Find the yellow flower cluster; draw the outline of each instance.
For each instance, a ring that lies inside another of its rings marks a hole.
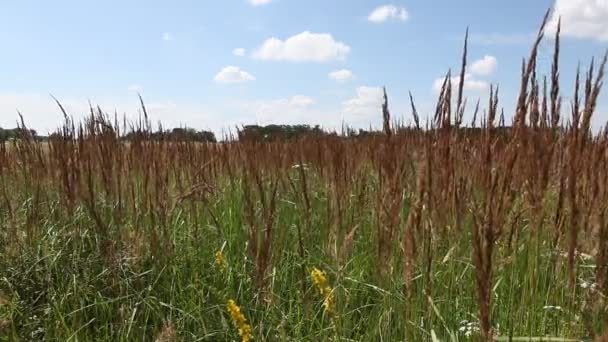
[[[231,317],[238,329],[239,335],[241,336],[242,342],[248,342],[253,340],[252,328],[247,322],[247,321],[239,306],[238,306],[234,300],[230,299],[227,304],[227,311],[230,313]]]
[[[223,250],[218,250],[215,254],[215,261],[216,265],[223,268],[227,265],[225,257],[222,251]]]
[[[314,283],[318,288],[320,293],[324,298],[324,304],[323,302],[324,307],[327,312],[333,312],[334,304],[334,297],[332,288],[330,287],[325,273],[319,269],[314,266],[311,272],[311,277]]]

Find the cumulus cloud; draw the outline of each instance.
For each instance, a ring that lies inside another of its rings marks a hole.
[[[243,48],[235,48],[233,51],[233,55],[240,57],[244,56],[246,52],[247,51]]]
[[[480,79],[477,77],[490,75],[497,69],[497,60],[494,56],[487,55],[477,60],[473,61],[468,69],[470,72],[465,73],[464,78],[464,84],[463,89],[469,91],[482,91],[489,88],[489,84],[486,80]],[[439,77],[433,83],[433,89],[438,93],[441,89],[446,77]],[[457,89],[460,83],[460,74],[451,77],[450,81],[453,89]]]
[[[352,80],[354,77],[353,71],[345,69],[343,69],[339,70],[333,71],[328,74],[329,78],[337,82],[343,83]]]
[[[478,75],[488,75],[492,74],[495,70],[497,66],[497,60],[494,56],[486,55],[480,59],[473,62],[470,68],[471,73]]]
[[[332,105],[325,107],[309,96],[299,95],[283,98],[243,104],[242,112],[254,112],[258,124],[299,124],[320,125],[326,129],[340,131],[345,125],[354,128],[360,128],[377,127],[381,119],[381,109],[383,90],[379,87],[361,86],[356,89],[356,94],[351,98],[342,102],[337,108]]]
[[[464,90],[475,91],[481,91],[486,89],[489,87],[489,83],[485,81],[476,79],[470,74],[466,72],[464,79]],[[438,78],[434,81],[433,85],[433,89],[438,92],[441,90],[445,77],[441,77],[443,78]],[[455,89],[459,86],[460,82],[460,75],[456,76],[452,76],[450,80],[452,84],[453,89]]]
[[[214,80],[219,83],[241,83],[255,80],[255,77],[249,73],[240,69],[239,67],[235,66],[225,66],[214,78]]]
[[[0,128],[16,127],[18,118],[17,111],[23,114],[26,125],[42,134],[47,134],[56,130],[64,121],[63,115],[56,103],[48,94],[13,92],[0,92]],[[177,103],[170,100],[151,100],[147,99],[146,105],[151,123],[162,122],[164,127],[177,127],[185,125],[202,128],[211,128],[218,131],[227,125],[227,120],[210,114],[219,112],[218,110],[209,108],[205,104],[191,103]],[[119,97],[98,97],[86,98],[58,96],[59,100],[67,112],[71,116],[78,122],[90,116],[89,99],[94,106],[99,105],[102,110],[113,116],[114,112],[125,116],[128,121],[134,121],[138,119],[141,112],[141,108],[138,97],[134,95],[127,98]],[[216,126],[209,127],[209,123]]]
[[[262,124],[279,123],[309,123],[321,117],[314,114],[313,106],[316,102],[314,98],[304,95],[296,95],[292,97],[261,101],[257,101],[251,104],[247,104],[248,109],[253,108],[257,121]]]
[[[302,107],[310,106],[311,105],[315,104],[316,101],[311,97],[303,95],[295,95],[297,96],[293,96],[289,102],[291,104],[295,106]]]
[[[401,21],[405,21],[409,18],[409,14],[406,9],[402,7],[398,7],[394,5],[384,5],[376,8],[370,13],[368,17],[368,21],[375,23],[381,23],[386,21],[390,19],[400,20]]]
[[[357,88],[355,97],[343,102],[343,114],[358,116],[365,115],[378,115],[383,101],[383,89],[380,87],[361,86]]]
[[[330,33],[313,33],[306,31],[301,33],[283,40],[274,37],[266,40],[263,44],[256,49],[253,54],[253,58],[264,60],[280,60],[298,62],[323,62],[331,60],[344,60],[350,52],[351,48],[343,42],[336,41]]]
[[[608,0],[556,0],[553,13],[548,26],[550,32],[555,32],[559,18],[561,17],[561,33],[565,36],[569,36],[577,38],[589,38],[604,41],[608,41]]]
[[[273,0],[248,0],[249,3],[254,6],[258,6],[270,4]]]

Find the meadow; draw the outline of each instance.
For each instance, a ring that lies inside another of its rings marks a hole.
[[[149,137],[153,128],[142,100],[142,120],[126,123],[93,107],[87,120],[75,123],[66,113],[63,128],[42,144],[23,129],[21,138],[0,143],[0,341],[495,341],[605,341],[608,316],[608,129],[590,129],[604,77],[606,58],[578,72],[571,103],[562,102],[559,72],[559,29],[555,39],[552,72],[545,77],[536,74],[537,51],[544,34],[544,24],[522,67],[521,88],[512,119],[506,124],[497,88],[491,88],[488,103],[472,105],[464,98],[462,82],[454,87],[447,74],[434,111],[424,124],[412,99],[412,125],[397,124],[391,118],[388,97],[380,111],[384,123],[382,131],[364,138],[335,135],[304,136],[286,141],[240,141],[233,139],[212,143]],[[466,41],[459,78],[464,79],[467,62]],[[463,122],[464,113],[474,113],[472,122]]]

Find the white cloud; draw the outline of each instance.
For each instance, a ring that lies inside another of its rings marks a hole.
[[[271,3],[274,0],[249,0],[249,3],[254,6],[266,5]]]
[[[306,107],[315,104],[316,102],[313,98],[308,96],[302,95],[295,95],[289,101],[292,105],[300,107]]]
[[[245,110],[250,110],[253,108],[256,119],[258,123],[263,124],[282,123],[280,124],[297,123],[315,123],[316,120],[320,120],[324,117],[312,108],[316,103],[315,99],[311,97],[303,95],[297,95],[290,97],[271,100],[253,102],[247,104]]]
[[[464,85],[463,89],[469,91],[482,91],[489,88],[489,83],[485,80],[476,78],[475,76],[487,76],[492,74],[497,69],[497,60],[494,56],[486,55],[480,59],[473,61],[469,69],[471,71],[464,74]],[[433,83],[433,89],[438,93],[441,89],[446,77],[439,77]],[[456,75],[451,77],[450,81],[453,89],[457,89],[460,83],[460,75]]]
[[[464,79],[464,90],[475,91],[481,91],[486,89],[489,87],[489,83],[485,81],[476,79],[470,74],[466,72]],[[441,77],[443,78],[438,78],[434,81],[433,85],[433,89],[438,92],[441,90],[445,77]],[[451,77],[452,89],[456,89],[459,85],[460,81],[460,76]]]
[[[368,21],[376,23],[386,22],[389,19],[394,19],[402,21],[406,21],[409,17],[409,14],[406,9],[402,7],[398,7],[394,5],[385,5],[378,7],[371,12],[368,17]]]
[[[326,129],[341,131],[344,125],[355,128],[362,128],[377,127],[381,119],[381,109],[383,90],[379,87],[360,86],[356,90],[356,95],[352,98],[345,101],[337,107],[331,104],[327,107],[317,103],[315,99],[308,96],[298,95],[291,97],[243,104],[241,111],[246,112],[253,111],[258,124],[297,124],[320,125]]]
[[[244,56],[246,52],[247,51],[243,48],[235,48],[233,51],[233,55],[240,57]]]
[[[478,75],[488,75],[492,74],[495,70],[497,66],[497,60],[494,56],[486,55],[480,59],[473,62],[470,68],[471,73]]]
[[[359,86],[356,91],[357,95],[355,97],[343,102],[343,113],[345,114],[357,116],[368,115],[378,115],[383,101],[383,89],[380,87]]]
[[[556,0],[553,13],[548,26],[550,33],[554,33],[556,29],[558,20],[561,15],[561,31],[564,36],[569,36],[577,38],[590,38],[602,41],[608,41],[608,0]]]
[[[344,69],[340,69],[342,70],[337,70],[329,73],[329,78],[336,81],[341,83],[349,81],[353,79],[354,75],[352,71],[350,70]]]
[[[255,77],[249,73],[240,69],[239,67],[235,66],[225,66],[214,78],[214,80],[219,83],[241,83],[255,80]]]
[[[172,40],[172,35],[168,32],[164,32],[162,36],[162,38],[164,41],[168,41]]]
[[[136,84],[131,84],[127,89],[128,91],[133,92],[141,92],[143,88],[140,85]]]
[[[36,130],[41,134],[47,134],[54,131],[63,124],[63,115],[54,100],[47,94],[11,92],[0,92],[0,128],[16,127],[18,118],[17,109],[21,112],[27,126]],[[165,128],[182,126],[186,125],[200,129],[212,128],[218,133],[222,127],[227,127],[229,122],[226,118],[215,116],[210,113],[218,113],[217,109],[208,108],[206,104],[190,103],[176,103],[170,100],[155,101],[144,98],[149,117],[155,130],[157,122],[161,122]],[[137,96],[133,95],[127,98],[123,97],[104,97],[82,98],[58,96],[59,100],[69,115],[79,122],[90,116],[89,99],[95,108],[98,104],[104,112],[109,113],[112,118],[115,111],[119,114],[119,121],[124,113],[127,120],[132,122],[137,120],[141,111],[141,107]]]
[[[306,31],[288,38],[284,41],[274,37],[266,40],[263,44],[254,51],[253,56],[255,58],[265,60],[283,60],[297,62],[304,62],[308,61],[315,62],[322,62],[332,60],[341,60],[345,59],[351,50],[349,46],[341,42],[335,40],[331,34],[327,33],[313,33]]]

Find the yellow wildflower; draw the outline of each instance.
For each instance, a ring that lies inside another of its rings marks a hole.
[[[230,299],[227,304],[227,311],[230,313],[231,317],[238,329],[239,335],[241,336],[242,342],[248,342],[253,340],[252,328],[247,322],[246,318],[239,307],[234,300]]]
[[[332,288],[330,287],[325,273],[319,269],[314,266],[311,272],[311,277],[314,283],[318,288],[320,293],[324,298],[324,304],[323,302],[324,307],[327,312],[333,312],[334,304],[334,297]]]
[[[226,262],[225,255],[224,255],[222,250],[218,250],[215,254],[215,261],[216,265],[223,268],[226,267],[227,263]]]

